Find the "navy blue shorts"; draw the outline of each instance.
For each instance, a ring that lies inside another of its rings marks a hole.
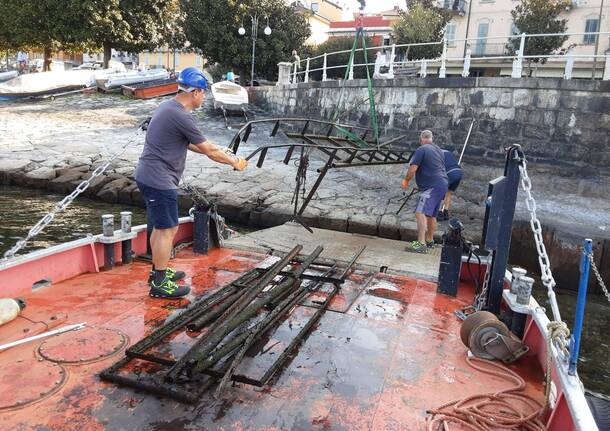
[[[454,192],[456,191],[460,183],[463,178],[463,171],[460,169],[456,169],[449,172],[447,173],[449,186],[448,185],[448,190]]]
[[[162,190],[150,187],[137,181],[138,187],[144,197],[147,213],[147,220],[154,228],[161,229],[166,229],[175,227],[179,225],[178,215],[177,189]]]
[[[436,187],[430,188],[425,190],[420,193],[416,207],[414,212],[424,213],[428,217],[436,217],[438,213],[441,203],[447,191],[447,186],[442,186],[440,187]]]

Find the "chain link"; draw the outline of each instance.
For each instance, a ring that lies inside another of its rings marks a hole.
[[[49,224],[53,221],[57,214],[65,209],[83,192],[90,186],[92,180],[102,175],[105,171],[112,163],[116,159],[125,152],[127,148],[141,136],[143,130],[143,124],[138,129],[122,148],[116,153],[105,163],[96,168],[87,179],[83,180],[70,194],[64,197],[61,201],[56,204],[54,208],[34,225],[29,231],[25,238],[20,239],[13,247],[4,253],[3,260],[9,259],[15,256],[19,251],[25,247],[27,243],[37,235]]]
[[[532,194],[532,183],[527,170],[527,162],[524,155],[522,155],[522,162],[519,166],[521,177],[521,185],[526,194],[525,204],[530,215],[530,225],[534,236],[540,269],[542,282],[546,289],[549,301],[553,312],[553,316],[556,321],[561,321],[561,318],[555,296],[554,288],[556,283],[552,273],[550,261],[543,239],[542,231],[542,227],[536,212],[537,209],[536,202]]]
[[[599,285],[607,299],[610,303],[610,293],[607,288],[595,263],[594,258],[593,251],[590,251],[592,252],[588,255],[589,261],[590,259],[591,266],[596,277]]]
[[[487,294],[489,283],[491,270],[490,272],[490,265],[487,265],[482,288],[480,293],[475,299],[475,307],[477,311],[481,311],[485,307],[487,303]],[[493,250],[488,258],[488,262],[493,262]]]

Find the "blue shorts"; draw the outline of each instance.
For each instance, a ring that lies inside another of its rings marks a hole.
[[[430,188],[425,190],[420,193],[416,207],[414,212],[424,213],[428,217],[436,217],[438,213],[441,203],[447,191],[447,186],[442,186]]]
[[[448,190],[454,192],[456,191],[460,183],[463,178],[463,170],[457,168],[447,173],[449,186],[448,185]]]
[[[150,187],[137,181],[138,187],[144,197],[147,213],[147,220],[155,229],[166,229],[175,227],[179,225],[178,216],[177,189],[162,190]]]

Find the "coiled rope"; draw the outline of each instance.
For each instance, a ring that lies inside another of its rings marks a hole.
[[[428,431],[449,431],[449,423],[458,424],[460,429],[468,429],[478,431],[514,430],[533,431],[546,431],[546,427],[539,417],[544,412],[544,406],[534,398],[524,393],[526,383],[520,376],[506,367],[498,363],[473,357],[466,360],[472,368],[483,373],[501,378],[513,384],[508,388],[500,391],[484,393],[449,402],[435,409],[428,411],[426,422]]]

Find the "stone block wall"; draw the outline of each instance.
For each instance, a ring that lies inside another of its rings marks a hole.
[[[530,161],[563,166],[565,173],[576,172],[582,177],[582,168],[590,168],[590,176],[610,175],[610,82],[602,81],[526,78],[517,80],[510,78],[403,78],[391,80],[374,80],[375,100],[382,131],[390,135],[406,134],[404,144],[415,145],[421,130],[430,128],[434,133],[438,144],[447,148],[461,149],[472,119],[476,120],[468,147],[468,158],[504,159],[504,147],[520,143]],[[339,81],[325,81],[256,88],[256,104],[275,115],[329,119],[337,107],[341,89]],[[367,80],[348,81],[345,91],[345,109],[341,110],[340,123],[369,125]]]

